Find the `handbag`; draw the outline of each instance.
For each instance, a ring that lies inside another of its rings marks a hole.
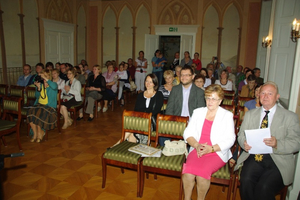
[[[175,141],[166,140],[164,143],[165,143],[165,145],[162,152],[165,156],[172,156],[185,154],[187,155],[186,143],[183,140]]]
[[[65,102],[66,102],[72,99],[73,97],[74,99],[74,95],[68,94],[63,94],[62,101]]]

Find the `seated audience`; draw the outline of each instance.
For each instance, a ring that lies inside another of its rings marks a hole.
[[[61,90],[61,96],[62,98],[64,92],[65,92],[64,88],[65,90],[65,81],[61,79],[60,80],[59,73],[59,69],[53,69],[52,72],[52,81],[57,83],[58,87],[58,90]]]
[[[180,66],[185,67],[183,66],[187,65],[191,66],[193,62],[191,58],[190,57],[190,53],[187,51],[185,51],[184,54],[184,58],[181,60],[180,65]]]
[[[170,65],[170,70],[175,71],[176,66],[180,65],[179,64],[179,52],[176,52],[174,56],[174,60],[173,61]]]
[[[25,64],[23,67],[23,75],[22,75],[18,78],[17,85],[20,86],[26,87],[28,84],[30,80],[32,75],[31,74],[31,66],[29,64]]]
[[[62,63],[58,62],[55,64],[55,68],[60,70],[60,66],[61,64]]]
[[[207,68],[207,73],[208,79],[212,80],[211,81],[211,84],[215,84],[216,79],[213,77],[213,68]]]
[[[247,97],[254,98],[255,96],[255,91],[256,81],[256,77],[253,75],[249,75],[247,78],[247,85],[242,86],[242,89],[240,95],[242,97]]]
[[[241,91],[243,86],[246,85],[247,85],[247,79],[249,75],[254,75],[254,74],[253,70],[248,69],[245,74],[245,79],[239,83],[238,90],[239,91]]]
[[[264,83],[264,79],[260,77],[261,71],[259,68],[254,68],[253,71],[256,78],[256,83],[260,85],[262,85]]]
[[[199,54],[197,51],[194,55],[194,59],[192,61],[195,65],[196,63],[195,73],[198,74],[199,74],[202,67],[202,64],[200,59],[199,58]]]
[[[178,65],[175,67],[175,75],[173,83],[174,86],[180,84],[180,72],[182,68],[182,66]]]
[[[67,108],[68,109],[78,104],[82,101],[81,92],[81,83],[75,78],[76,70],[75,68],[68,70],[67,75],[69,80],[67,81],[65,86],[64,89],[63,97],[62,99],[60,112],[64,118],[64,124],[62,127],[62,129],[66,129],[67,127],[72,125],[73,120],[69,117]]]
[[[214,84],[207,87],[205,91],[206,107],[195,109],[192,118],[191,118],[183,136],[185,141],[191,146],[186,161],[183,166],[182,175],[185,199],[187,200],[191,199],[192,193],[196,179],[197,185],[197,191],[198,199],[205,199],[206,194],[210,186],[211,175],[224,166],[232,155],[230,149],[233,145],[235,141],[235,134],[234,129],[233,114],[219,106],[224,98],[224,90],[218,85]]]
[[[86,80],[84,75],[83,75],[81,70],[79,66],[76,66],[74,67],[76,72],[75,77],[81,84],[82,85],[86,83]]]
[[[220,79],[215,81],[215,84],[217,84],[221,86],[224,90],[228,91],[232,91],[233,87],[232,81],[231,81],[228,79],[229,75],[228,71],[225,69],[221,72]]]
[[[199,75],[196,75],[194,79],[194,83],[195,85],[203,90],[205,90],[204,86],[206,78],[201,74],[197,74]]]
[[[119,64],[119,69],[116,73],[118,77],[119,84],[118,99],[119,100],[121,100],[120,105],[123,106],[124,106],[124,99],[123,90],[125,86],[125,84],[127,85],[129,84],[129,80],[127,79],[129,79],[127,71],[124,66],[126,65],[124,64]]]
[[[85,72],[84,67],[81,63],[77,66],[80,68],[80,74],[82,74],[85,78],[85,82],[87,80],[88,76],[89,75]]]
[[[67,73],[67,65],[64,63],[63,62],[60,66],[60,72],[59,77],[66,82],[67,80],[68,82]]]
[[[54,69],[54,66],[52,62],[47,62],[45,66],[46,69],[50,70],[50,71]]]
[[[86,105],[86,110],[85,112],[90,115],[89,116],[88,121],[92,121],[94,118],[93,111],[95,100],[98,100],[102,98],[104,93],[106,89],[106,84],[105,79],[101,74],[101,69],[99,65],[94,65],[93,68],[93,76],[89,76],[87,81],[86,90],[86,96],[85,96],[87,107]],[[78,121],[83,119],[83,109],[80,109],[80,113],[78,118],[77,119]]]
[[[33,83],[36,82],[36,80],[35,80],[38,75],[44,70],[44,64],[42,63],[37,63],[35,67],[36,73],[36,74],[31,76],[29,81],[28,82],[27,86],[35,84]]]
[[[104,93],[103,92],[103,97],[104,103],[103,110],[101,111],[106,112],[108,109],[108,102],[109,102],[115,98],[116,96],[117,89],[118,77],[117,73],[115,72],[113,67],[113,63],[109,62],[107,65],[107,71],[103,73],[103,77],[105,78],[106,84],[106,89]]]
[[[86,63],[85,65],[82,66],[84,66],[84,70],[88,77],[90,75],[91,71],[90,72],[89,67]]]
[[[57,114],[56,110],[57,104],[57,93],[58,91],[56,83],[51,81],[51,71],[46,69],[45,72],[43,69],[40,75],[41,79],[37,79],[34,83],[36,87],[36,93],[35,91],[36,100],[33,107],[30,108],[27,113],[27,123],[29,123],[33,131],[33,138],[29,141],[33,142],[35,141],[39,143],[43,138],[45,134],[44,130],[50,130],[55,128],[57,120]]]
[[[139,94],[138,93],[134,110],[135,111],[150,113],[151,112],[156,122],[156,120],[157,114],[160,112],[163,104],[164,99],[163,94],[159,91],[158,90],[158,80],[155,74],[148,74],[145,79],[144,85],[145,89],[145,91]],[[133,134],[136,138],[138,143],[142,143],[146,145],[148,137],[143,135],[138,134]],[[156,128],[154,124],[152,124],[152,129],[154,132]]]
[[[205,81],[204,88],[209,87],[207,86],[211,85],[211,79],[208,78],[208,73],[206,68],[202,68],[200,71],[200,75],[201,74],[205,77]]]
[[[158,90],[159,91],[163,94],[164,98],[165,99],[167,100],[169,96],[173,86],[174,76],[173,71],[171,70],[166,70],[163,75],[165,80],[165,84],[160,86]]]

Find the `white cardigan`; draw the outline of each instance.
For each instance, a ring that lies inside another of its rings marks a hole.
[[[79,81],[75,78],[74,77],[72,84],[68,93],[69,94],[71,94],[75,96],[75,100],[78,101],[82,101],[81,92],[81,87],[82,89],[81,85],[80,81]],[[69,85],[70,80],[68,80],[65,85]]]
[[[221,150],[216,152],[219,157],[226,163],[232,156],[230,149],[233,145],[235,141],[236,136],[234,130],[233,114],[226,110],[219,106],[211,128],[211,133],[210,137],[212,145],[218,144]],[[202,108],[194,109],[192,117],[185,131],[183,136],[186,143],[186,139],[190,137],[194,137],[197,142],[199,142],[201,135],[204,122],[207,112],[207,107]],[[189,153],[195,148],[191,147]]]

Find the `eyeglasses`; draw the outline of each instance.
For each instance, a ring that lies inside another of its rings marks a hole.
[[[216,102],[220,100],[220,99],[211,98],[207,97],[204,98],[208,101]]]
[[[189,77],[193,75],[191,74],[182,74],[179,76],[184,77]]]

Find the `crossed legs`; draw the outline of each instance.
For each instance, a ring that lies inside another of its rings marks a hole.
[[[34,134],[31,140],[31,142],[35,142],[33,141],[37,140],[35,141],[39,142],[43,139],[44,133],[44,132],[41,128],[41,127],[37,125],[32,122],[30,122],[30,125],[32,129]]]
[[[195,179],[197,182],[197,200],[204,200],[208,190],[210,186],[210,180],[202,178],[202,177],[187,173],[182,175],[183,184],[184,190],[184,199],[186,200],[190,200],[191,198],[193,189],[195,184]]]

